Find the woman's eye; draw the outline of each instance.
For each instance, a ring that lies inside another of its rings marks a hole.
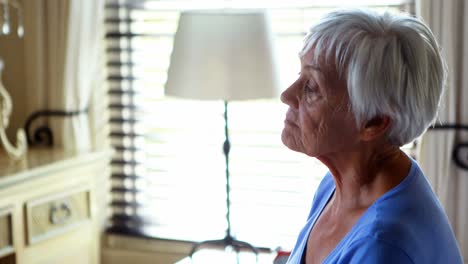
[[[309,81],[309,82],[306,83],[305,89],[307,93],[316,93],[320,92],[318,90],[318,85],[315,83]]]
[[[320,89],[319,91],[318,85],[316,82],[312,81],[308,81],[305,85],[304,89],[304,93],[306,101],[309,103],[315,102],[321,98]]]

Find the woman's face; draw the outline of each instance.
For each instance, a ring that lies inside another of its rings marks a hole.
[[[350,151],[359,144],[359,132],[349,106],[349,99],[345,81],[337,79],[337,75],[326,71],[326,69],[334,68],[326,65],[313,65],[309,64],[314,53],[310,51],[301,59],[301,71],[297,80],[281,94],[281,100],[289,106],[286,116],[285,122],[285,126],[282,133],[282,141],[289,148],[295,151],[301,152],[310,156],[317,157],[334,153]]]

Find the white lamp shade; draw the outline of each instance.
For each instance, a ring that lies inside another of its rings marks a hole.
[[[165,91],[166,95],[203,100],[244,100],[266,98],[271,98],[278,95],[278,74],[272,42],[273,38],[267,15],[261,11],[245,11],[221,10],[199,11],[185,12],[181,14],[177,31],[175,36],[174,43]]]

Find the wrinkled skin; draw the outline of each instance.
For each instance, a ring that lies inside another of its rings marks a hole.
[[[356,126],[355,121],[350,109],[348,96],[345,82],[337,78],[335,74],[326,68],[319,65],[312,65],[308,63],[314,54],[310,52],[301,59],[301,71],[297,80],[281,94],[281,100],[289,106],[286,116],[285,122],[285,126],[282,133],[282,140],[285,145],[292,150],[304,153],[313,157],[318,157],[338,152],[346,152],[355,148],[359,137],[359,132]]]

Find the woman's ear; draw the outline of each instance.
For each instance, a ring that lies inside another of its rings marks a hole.
[[[371,141],[380,137],[386,133],[390,127],[392,122],[391,118],[388,116],[383,115],[381,116],[377,116],[367,121],[363,128],[361,130],[361,139],[364,141]]]

